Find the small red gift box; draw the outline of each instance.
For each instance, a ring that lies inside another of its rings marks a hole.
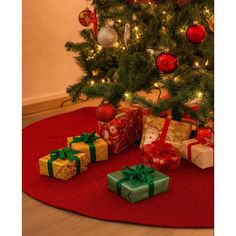
[[[107,122],[103,122],[99,121],[98,123],[99,131],[100,136],[108,143],[110,153],[118,154],[136,141],[141,140],[142,130],[142,108],[138,106],[131,106],[127,107],[122,107],[118,109],[118,113],[115,118],[111,121]]]
[[[142,159],[144,163],[145,164],[149,166],[158,170],[169,169],[176,169],[179,167],[181,158],[180,153],[174,146],[169,143],[166,143],[165,141],[169,125],[170,120],[166,118],[163,128],[161,136],[159,140],[158,141],[154,141],[150,144],[146,144],[143,146],[142,153],[143,151]]]

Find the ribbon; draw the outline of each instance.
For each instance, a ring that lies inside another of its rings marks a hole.
[[[154,187],[153,178],[151,175],[154,171],[154,169],[146,167],[142,164],[139,164],[133,169],[129,167],[124,167],[124,171],[123,169],[122,172],[125,176],[124,178],[120,179],[117,183],[116,188],[118,196],[119,195],[121,195],[121,187],[122,183],[126,181],[130,181],[131,183],[137,180],[142,182],[146,184],[148,184],[149,193],[149,197],[155,196],[154,195]]]
[[[79,151],[71,150],[68,148],[66,147],[60,150],[52,150],[50,153],[50,158],[47,163],[48,164],[48,168],[49,176],[53,177],[53,161],[57,160],[58,158],[64,160],[66,160],[68,157],[68,160],[72,162],[72,161],[76,161],[76,173],[78,174],[80,171],[80,160],[77,156],[73,155],[76,154],[80,153]]]
[[[91,163],[97,162],[96,161],[96,151],[94,143],[94,142],[101,137],[96,137],[96,132],[92,132],[91,134],[84,133],[82,134],[78,137],[73,137],[73,138],[69,145],[71,150],[72,148],[72,144],[74,143],[83,142],[89,145],[90,154],[91,158]]]
[[[171,121],[167,118],[166,118],[164,123],[160,139],[159,138],[160,143],[165,143],[166,138],[170,122]]]

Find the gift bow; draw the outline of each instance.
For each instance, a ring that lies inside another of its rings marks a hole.
[[[168,143],[166,143],[166,138],[170,122],[170,119],[166,118],[164,123],[161,135],[159,140],[158,141],[154,141],[150,144],[145,145],[147,146],[146,149],[150,150],[152,154],[154,157],[163,158],[167,158],[175,156],[177,157],[179,156],[179,152],[178,151],[172,144]]]
[[[78,137],[73,137],[73,141],[71,142],[84,142],[88,144],[88,143],[92,143],[96,141],[96,140],[100,138],[101,137],[97,137],[96,134],[96,132],[92,132],[91,134],[85,133],[82,134]]]
[[[144,183],[148,184],[149,188],[149,197],[154,196],[154,187],[153,178],[151,175],[155,170],[151,168],[147,167],[146,168],[143,164],[139,164],[133,169],[129,167],[124,167],[124,169],[122,172],[125,176],[117,182],[117,194],[120,195],[121,195],[121,184],[126,181],[130,181],[132,182],[138,180]]]
[[[50,157],[53,161],[59,158],[63,160],[65,160],[67,158],[71,161],[75,160],[75,158],[78,158],[73,154],[77,154],[81,152],[73,150],[72,150],[66,147],[60,150],[52,150],[50,153]]]
[[[213,138],[209,139],[211,138],[207,138],[203,137],[205,138],[197,138],[197,139],[200,145],[201,144],[207,146],[208,146],[214,149],[214,143]]]
[[[50,158],[48,162],[48,168],[49,176],[53,177],[53,167],[52,165],[53,161],[57,160],[58,159],[66,160],[68,157],[68,160],[72,162],[72,161],[76,161],[76,169],[77,175],[80,171],[80,159],[76,156],[74,155],[80,153],[79,151],[72,150],[66,147],[60,150],[52,150],[50,153]]]
[[[172,145],[168,143],[164,143],[160,141],[153,141],[151,145],[152,145],[152,151],[155,157],[156,156],[163,158],[171,157],[175,156],[179,156],[179,154],[175,147]]]
[[[90,154],[91,158],[91,163],[96,162],[96,151],[94,143],[96,140],[102,138],[97,136],[96,137],[96,132],[92,132],[91,134],[86,133],[82,133],[79,137],[73,137],[72,141],[70,143],[70,149],[72,149],[72,144],[74,143],[83,142],[89,145]]]

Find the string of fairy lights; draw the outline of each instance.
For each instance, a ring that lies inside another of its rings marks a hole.
[[[167,23],[172,19],[172,15],[170,14],[166,11],[162,11],[163,19],[162,18],[163,25],[161,29],[162,33],[164,34],[168,32],[168,28],[164,25]],[[95,49],[91,49],[87,58],[88,61],[93,60],[96,56],[98,54],[103,50],[103,47],[99,44],[95,45]],[[138,42],[141,39],[142,35],[142,31],[140,26],[139,25],[135,25],[130,29]],[[205,62],[197,60],[195,60],[193,64],[193,68],[198,69],[205,69],[209,64],[209,59],[206,59]],[[185,34],[188,27],[188,25],[182,25],[177,29],[176,33],[181,35],[185,38]],[[127,48],[122,43],[117,41],[118,42],[115,42],[113,46],[115,49],[124,51]],[[212,14],[211,10],[206,6],[204,6],[202,12],[206,19],[210,17]],[[124,99],[127,100],[131,100],[132,96],[132,93],[128,91],[127,90],[124,94]],[[114,20],[112,19],[108,19],[108,25],[113,25],[114,21],[119,24],[123,23],[121,19]],[[196,97],[199,101],[200,100],[202,99],[204,95],[202,91],[197,91],[196,93]],[[158,82],[154,82],[153,87],[155,89],[160,89],[162,84],[159,80]],[[97,77],[99,74],[99,69],[96,69],[92,71],[92,73],[93,77]],[[99,83],[105,84],[111,82],[106,78],[102,78]],[[181,80],[180,76],[176,76],[173,80],[174,82],[179,83]],[[93,86],[97,83],[93,79],[89,81],[90,86]],[[150,49],[150,54],[154,56],[155,52],[154,50]],[[159,47],[161,51],[162,50],[166,49],[165,47],[160,45]],[[163,78],[168,78],[168,75],[163,75]],[[152,4],[151,0],[150,2],[146,2],[151,5]],[[134,21],[136,18],[136,16],[133,16]],[[134,0],[134,3],[138,1]]]

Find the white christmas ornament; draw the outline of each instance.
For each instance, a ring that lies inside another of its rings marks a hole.
[[[99,30],[97,38],[100,45],[104,48],[109,48],[113,47],[113,46],[116,42],[118,37],[117,34],[117,32],[112,28],[105,26],[107,27],[104,27]]]

